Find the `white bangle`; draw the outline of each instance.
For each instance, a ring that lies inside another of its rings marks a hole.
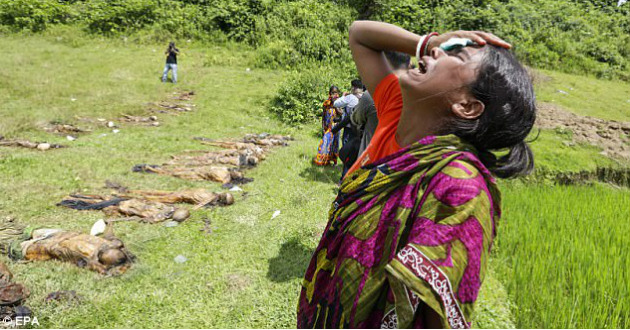
[[[421,47],[424,42],[424,41],[427,37],[427,35],[422,35],[420,39],[418,43],[417,42],[416,53],[416,59],[418,66],[421,59],[421,55],[420,53]]]

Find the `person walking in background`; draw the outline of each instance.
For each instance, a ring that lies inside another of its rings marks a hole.
[[[378,124],[377,110],[375,106],[374,101],[370,93],[367,90],[360,99],[351,116],[351,122],[354,126],[358,127],[362,134],[357,156],[362,154],[369,144]],[[411,56],[400,52],[386,51],[384,53],[394,73],[397,74],[406,71],[410,67]]]
[[[167,81],[168,70],[172,70],[172,82],[175,83],[177,82],[177,55],[179,54],[179,50],[175,46],[175,42],[170,42],[168,47],[165,52],[166,58],[166,63],[163,72],[162,79],[162,83]]]
[[[339,98],[339,88],[333,85],[329,89],[329,94],[328,99],[324,101],[323,105],[322,120],[322,138],[319,144],[318,152],[314,160],[314,164],[321,166],[329,165],[332,163],[336,166],[339,149],[339,140],[338,133],[333,133],[332,130],[334,122],[333,121],[337,116],[338,110],[333,105],[335,101]]]

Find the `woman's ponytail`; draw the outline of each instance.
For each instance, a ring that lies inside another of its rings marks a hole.
[[[497,177],[503,178],[507,178],[526,175],[532,172],[534,168],[534,156],[532,151],[528,144],[524,141],[522,141],[511,147],[507,155],[499,157],[496,162],[496,166],[489,168]]]

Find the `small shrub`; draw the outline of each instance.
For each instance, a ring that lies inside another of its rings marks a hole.
[[[208,6],[209,8],[207,14],[212,21],[215,27],[224,32],[230,39],[247,42],[251,44],[256,44],[255,34],[256,30],[256,20],[258,16],[266,10],[260,0],[213,0]]]
[[[319,116],[321,112],[321,107],[323,102],[327,97],[328,90],[331,85],[337,85],[341,90],[347,89],[352,78],[356,77],[356,73],[348,68],[341,68],[319,67],[312,65],[313,69],[302,71],[293,71],[284,81],[280,86],[275,96],[271,101],[270,106],[270,111],[278,116],[281,121],[291,125],[296,125],[307,122]]]
[[[87,5],[86,16],[85,20],[90,31],[95,33],[99,33],[109,35],[124,31],[137,30],[156,22],[158,19],[158,5],[155,1],[147,0],[91,0]]]
[[[69,6],[63,4],[56,0],[0,0],[0,25],[9,26],[13,31],[28,30],[35,32],[45,31],[49,24],[69,23],[76,15]]]
[[[158,7],[156,15],[158,18],[153,28],[157,32],[169,39],[174,39],[183,38],[188,39],[192,38],[197,39],[209,39],[218,33],[214,27],[213,23],[206,13],[205,7],[193,4],[184,4],[177,2],[167,2]]]
[[[254,63],[256,67],[276,69],[279,68],[289,68],[297,66],[302,61],[302,57],[296,49],[292,46],[290,42],[283,40],[275,40],[277,41],[272,41],[258,48],[256,52],[256,57]]]

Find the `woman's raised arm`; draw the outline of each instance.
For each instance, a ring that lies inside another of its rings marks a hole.
[[[383,52],[387,50],[403,52],[414,56],[417,43],[420,39],[419,35],[415,34],[396,26],[387,23],[371,21],[354,21],[350,27],[349,32],[349,43],[353,58],[362,81],[372,95],[376,87],[380,81],[392,72]]]

